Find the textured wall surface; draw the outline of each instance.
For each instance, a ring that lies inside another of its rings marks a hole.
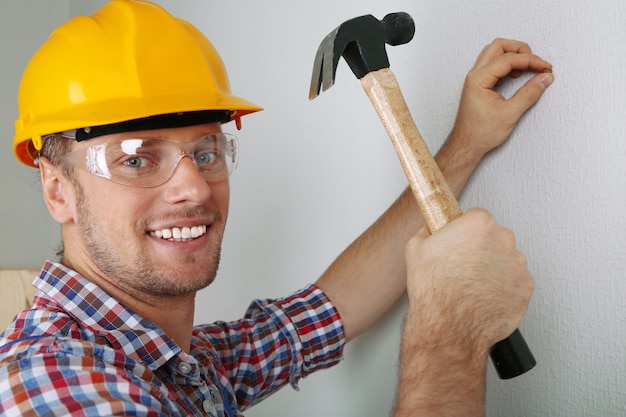
[[[488,392],[488,416],[626,416],[626,145],[624,140],[626,105],[626,2],[615,0],[489,1],[423,1],[323,0],[307,3],[282,0],[259,2],[209,2],[160,0],[169,10],[199,26],[215,44],[226,63],[234,92],[265,107],[264,112],[243,119],[241,163],[232,180],[232,209],[218,282],[198,295],[197,322],[237,318],[252,298],[279,296],[315,280],[331,261],[390,204],[406,184],[393,150],[365,95],[345,64],[340,67],[336,85],[311,103],[307,97],[313,57],[321,39],[342,21],[369,12],[380,18],[390,11],[407,10],[417,22],[416,38],[409,44],[389,50],[391,62],[420,130],[434,151],[439,147],[452,126],[463,79],[482,47],[497,36],[527,41],[536,53],[553,63],[556,80],[536,107],[526,115],[507,143],[484,160],[461,198],[462,207],[481,206],[491,211],[499,221],[514,230],[536,278],[536,291],[522,330],[540,364],[531,372],[514,380],[500,381],[490,368]],[[387,415],[394,394],[400,329],[405,304],[401,301],[374,329],[347,347],[344,364],[301,381],[301,391],[285,390],[246,413],[250,416],[364,416]],[[1,160],[0,267],[36,266],[52,255],[59,229],[48,220],[31,170],[19,167],[5,147]],[[16,113],[14,99],[19,75],[29,56],[51,28],[71,14],[93,11],[103,1],[68,1],[63,11],[43,1],[0,2],[1,130],[8,148]],[[503,82],[502,94],[511,95],[524,79]]]

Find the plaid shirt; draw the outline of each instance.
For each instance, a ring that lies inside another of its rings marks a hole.
[[[271,394],[289,382],[296,389],[298,381],[312,372],[338,363],[341,359],[344,343],[343,329],[338,313],[320,289],[312,285],[283,299],[253,301],[243,319],[230,323],[220,322],[194,328],[190,354],[184,352],[156,326],[126,308],[95,285],[62,265],[47,261],[35,283],[39,290],[32,309],[19,314],[11,325],[0,337],[0,416],[61,415],[84,416],[106,415],[177,416],[242,416],[241,411]]]

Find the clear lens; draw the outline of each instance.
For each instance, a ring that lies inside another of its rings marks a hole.
[[[237,165],[237,154],[238,146],[236,136],[224,133],[216,133],[203,136],[191,142],[178,142],[160,138],[130,138],[117,141],[94,145],[87,148],[85,158],[87,170],[91,173],[108,179],[119,184],[135,187],[147,188],[162,185],[172,177],[181,159],[187,156],[192,160],[198,171],[207,182],[212,182],[224,180],[230,175]]]

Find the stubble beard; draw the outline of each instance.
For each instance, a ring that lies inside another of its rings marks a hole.
[[[214,280],[218,271],[221,254],[221,246],[224,228],[221,216],[217,215],[208,233],[212,234],[215,241],[212,253],[202,255],[196,254],[181,254],[176,263],[184,263],[206,265],[206,267],[198,268],[193,272],[193,276],[186,272],[165,272],[163,267],[155,265],[145,248],[125,247],[117,247],[107,239],[116,232],[122,232],[114,227],[106,228],[97,221],[92,214],[88,200],[80,185],[77,185],[77,226],[82,237],[89,255],[95,264],[108,279],[127,291],[158,297],[167,297],[180,296],[192,294],[210,285]],[[191,213],[185,213],[186,216],[193,217],[205,212],[205,208],[200,208]],[[198,262],[198,256],[206,256],[205,262]],[[125,256],[115,256],[123,251]],[[220,224],[223,227],[213,227]],[[145,231],[141,230],[136,232],[141,233]]]

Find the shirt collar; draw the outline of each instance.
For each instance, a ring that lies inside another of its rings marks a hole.
[[[59,263],[47,261],[33,284],[41,291],[37,296],[42,297],[42,301],[47,299],[53,302],[61,309],[95,334],[105,337],[114,347],[122,349],[127,355],[140,361],[153,371],[162,366],[170,359],[181,352],[181,348],[157,326],[124,306],[102,289],[79,274]],[[44,298],[41,293],[45,294]]]

